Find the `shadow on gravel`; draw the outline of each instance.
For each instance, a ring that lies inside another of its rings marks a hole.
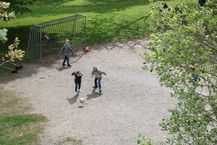
[[[102,94],[97,92],[96,93],[96,89],[93,89],[91,94],[88,94],[87,96],[87,100],[88,100],[100,97]]]
[[[71,67],[62,67],[62,63],[63,59],[61,59],[55,55],[49,55],[51,56],[47,56],[40,60],[36,60],[31,62],[26,62],[20,63],[18,64],[22,64],[23,68],[23,69],[19,71],[19,72],[15,74],[11,74],[10,71],[5,70],[5,71],[0,68],[0,84],[3,83],[7,83],[11,81],[13,81],[17,79],[28,78],[26,77],[31,77],[41,72],[41,68],[44,68],[49,69],[49,68],[53,69],[54,67],[59,71],[65,71],[63,70],[67,69]],[[71,58],[72,60],[72,55]]]
[[[58,71],[62,71],[67,69],[72,67],[61,66],[56,68]]]
[[[76,95],[71,98],[67,98],[68,102],[71,104],[72,104],[76,103],[79,96],[79,93],[76,94]]]

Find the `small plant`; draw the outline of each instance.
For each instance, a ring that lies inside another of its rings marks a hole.
[[[140,135],[138,135],[137,140],[137,144],[140,145],[153,145],[153,143],[151,139],[147,137],[144,137]]]

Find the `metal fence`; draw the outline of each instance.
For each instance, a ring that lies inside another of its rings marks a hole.
[[[27,54],[27,58],[31,60],[42,58],[42,57],[50,54],[59,52],[60,49],[63,44],[65,39],[69,39],[71,43],[74,47],[79,47],[80,43],[84,42],[86,34],[86,16],[80,14],[76,14],[76,15],[71,16],[54,20],[47,22],[35,25],[33,25],[30,29],[29,39],[28,44],[28,48],[26,52]]]

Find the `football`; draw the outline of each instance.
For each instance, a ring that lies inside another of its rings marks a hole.
[[[80,103],[85,103],[85,98],[82,97],[79,99]]]

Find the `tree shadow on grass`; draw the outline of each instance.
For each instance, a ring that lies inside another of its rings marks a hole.
[[[95,43],[100,44],[114,41],[119,41],[123,39],[138,39],[142,37],[144,37],[144,35],[147,31],[148,25],[145,20],[148,19],[149,16],[141,16],[138,18],[126,18],[117,16],[103,17],[99,15],[94,17],[97,19],[90,19],[88,29],[86,41],[88,43]],[[119,19],[118,21],[116,20]]]
[[[117,11],[126,9],[130,7],[144,5],[146,5],[150,3],[148,0],[86,0],[88,1],[90,6],[95,6],[92,8],[96,7],[98,9],[94,12],[101,12],[105,13],[106,12]]]
[[[61,0],[59,1],[55,0],[53,1],[50,0],[46,1],[41,1],[37,3],[30,7],[30,8],[32,11],[32,13],[28,13],[33,17],[36,16],[38,17],[46,15],[48,16],[52,15],[56,15],[81,13],[87,13],[92,12],[100,14],[109,13],[117,11],[121,11],[131,7],[138,6],[148,5],[150,2],[147,0],[100,0],[87,0],[83,2],[79,2],[68,0]],[[23,17],[29,17],[29,15],[23,15]]]

